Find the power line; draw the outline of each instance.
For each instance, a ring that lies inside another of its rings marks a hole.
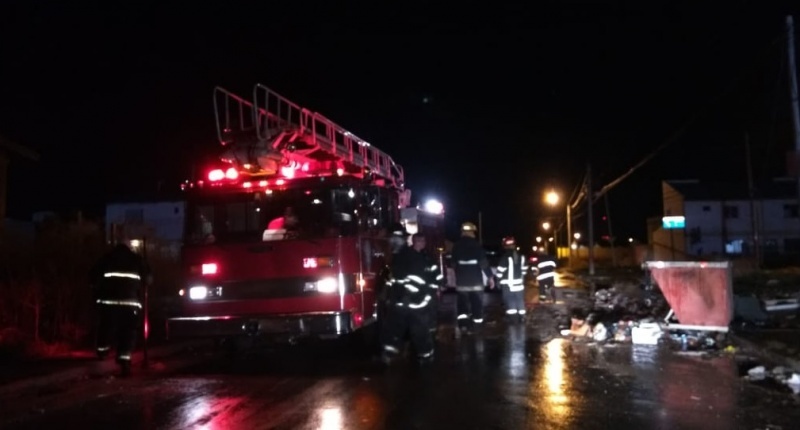
[[[720,93],[715,96],[712,100],[697,111],[669,137],[640,161],[620,176],[604,186],[593,195],[592,203],[596,202],[605,194],[629,177],[653,158],[675,142],[701,117],[703,116],[725,96],[742,80],[749,74],[750,69],[748,69],[740,75],[732,79]],[[773,46],[785,36],[781,34],[770,42],[762,54],[765,55],[768,48]]]

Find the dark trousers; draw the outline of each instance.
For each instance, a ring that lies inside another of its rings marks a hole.
[[[553,298],[553,294],[554,278],[550,277],[551,278],[546,278],[538,281],[538,284],[540,297],[551,299]]]
[[[397,306],[390,303],[382,329],[381,335],[384,354],[390,357],[400,355],[406,334],[408,334],[413,348],[419,358],[427,358],[433,355],[434,346],[430,330],[430,304],[424,308],[418,309],[411,309],[406,306]]]
[[[457,318],[458,326],[463,328],[470,326],[470,318],[473,323],[482,323],[484,318],[483,299],[483,291],[471,291],[463,292],[459,291],[457,294]]]
[[[439,308],[440,298],[436,295],[432,295],[432,299],[427,307],[429,311],[429,325],[431,333],[435,333],[438,329]]]
[[[503,287],[502,293],[507,315],[524,315],[526,311],[524,296],[524,289],[519,291],[512,291],[507,287]]]
[[[112,347],[116,347],[116,356],[118,361],[130,361],[135,345],[136,337],[138,333],[139,313],[139,309],[131,306],[113,305],[107,305],[97,304],[98,316],[97,351],[100,354],[106,354]]]

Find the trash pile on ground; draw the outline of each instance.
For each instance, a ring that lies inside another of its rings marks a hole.
[[[619,282],[607,288],[603,288],[596,291],[592,305],[588,308],[578,308],[572,310],[569,324],[562,322],[561,335],[566,336],[573,336],[577,338],[586,338],[599,342],[632,342],[635,338],[644,340],[647,344],[652,341],[644,339],[649,336],[653,326],[658,327],[655,321],[661,320],[669,312],[669,306],[657,286],[649,282],[636,283],[630,282]]]
[[[748,370],[747,375],[744,376],[744,379],[756,382],[764,381],[770,379],[786,386],[792,390],[796,394],[800,394],[800,374],[792,372],[782,366],[778,366],[769,371],[763,366],[757,366]]]
[[[630,343],[644,345],[656,345],[660,343],[668,343],[674,350],[685,351],[717,351],[728,347],[724,334],[709,331],[677,330],[664,331],[662,324],[670,309],[669,305],[657,285],[648,279],[644,282],[620,282],[595,292],[593,304],[587,308],[572,309],[569,321],[562,321],[560,327],[562,336],[572,337],[576,340],[592,341],[605,344],[610,343]]]

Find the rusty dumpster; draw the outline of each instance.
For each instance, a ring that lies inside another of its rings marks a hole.
[[[710,262],[652,261],[645,264],[672,309],[666,320],[669,328],[677,329],[723,331],[727,332],[734,315],[732,284],[732,274],[730,262]],[[678,319],[677,324],[669,322],[672,315]]]

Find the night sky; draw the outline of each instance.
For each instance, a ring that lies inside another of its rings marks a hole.
[[[434,8],[410,4],[347,9],[339,2],[283,2],[297,7],[276,7],[277,2],[177,2],[119,1],[80,6],[82,2],[28,1],[3,1],[0,12],[0,134],[41,152],[39,164],[15,159],[11,166],[10,215],[25,219],[35,210],[72,210],[101,214],[103,202],[142,197],[174,189],[191,174],[193,162],[217,148],[211,93],[216,84],[248,96],[254,83],[263,83],[300,104],[321,113],[393,156],[406,170],[407,184],[416,197],[437,197],[445,202],[452,228],[482,212],[486,239],[492,242],[509,233],[528,239],[545,216],[564,216],[544,206],[541,196],[551,188],[568,195],[579,183],[589,162],[597,189],[617,177],[670,138],[671,145],[611,192],[609,202],[615,236],[645,238],[645,218],[660,215],[660,180],[680,178],[742,179],[745,175],[745,132],[750,136],[756,178],[785,175],[784,154],[792,147],[784,21],[791,2],[736,1],[714,2],[637,1],[623,7],[621,2],[580,1],[491,2],[491,8]],[[600,219],[606,207],[602,199],[596,207],[598,236],[605,233]],[[585,232],[585,217],[577,220],[575,230]]]

